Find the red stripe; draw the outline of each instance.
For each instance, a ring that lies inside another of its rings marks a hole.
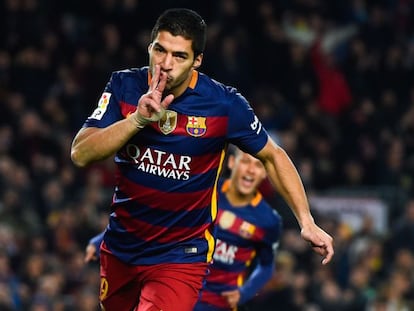
[[[191,168],[191,172],[194,174],[200,174],[205,173],[213,169],[217,169],[219,167],[220,163],[221,155],[221,150],[219,153],[211,154],[207,154],[200,156],[193,156],[192,159],[190,166]]]
[[[246,263],[246,262],[251,260],[255,251],[251,249],[245,248],[241,248],[239,247],[236,253],[235,260],[239,262],[243,262]]]
[[[121,101],[120,103],[121,113],[125,118],[131,113],[133,113],[136,109],[138,104],[134,105]]]
[[[208,138],[221,137],[226,135],[228,119],[228,117],[222,116],[208,116],[205,123],[206,127],[206,133],[200,137]],[[188,117],[189,116],[177,113],[177,124],[176,129],[172,132],[176,135],[191,136],[186,129],[188,121]],[[124,117],[127,117],[129,113],[135,112],[137,106],[122,101],[120,102],[121,112]],[[154,129],[160,133],[163,133],[160,131],[157,121],[150,124]],[[194,117],[199,117],[198,115]]]
[[[237,280],[240,274],[239,272],[230,272],[222,270],[215,268],[209,268],[211,269],[211,273],[209,274],[207,278],[208,282],[222,284],[233,286],[237,286]]]
[[[226,135],[228,119],[228,117],[208,116],[205,122],[206,127],[205,129],[205,133],[198,138],[211,138],[222,137]],[[189,116],[177,113],[177,123],[176,127],[172,133],[178,136],[193,136],[187,132],[188,117]],[[154,122],[150,124],[157,132],[162,133],[158,125],[158,122]],[[130,112],[130,108],[126,107],[122,110],[125,117],[126,115],[124,112]],[[134,108],[132,111],[135,111],[135,106]]]
[[[206,133],[199,138],[207,138],[222,137],[226,135],[228,119],[228,117],[212,116],[208,116],[205,121],[206,129]],[[188,122],[188,115],[178,114],[177,119],[177,125],[175,131],[174,129],[174,134],[179,135],[187,136],[191,136],[186,129]],[[157,125],[155,130],[160,131]]]
[[[201,300],[202,301],[220,308],[229,308],[229,306],[226,300],[220,295],[213,292],[207,290],[203,290]]]
[[[132,218],[128,212],[124,208],[120,207],[116,211],[117,218],[124,228],[129,232],[134,234],[138,238],[147,241],[156,241],[160,243],[168,243],[180,241],[196,237],[204,237],[204,232],[209,228],[209,224],[197,227],[168,227],[155,226],[151,224],[145,222],[138,219]]]
[[[241,228],[244,221],[245,220],[239,217],[235,214],[236,218],[230,228],[226,228],[227,231],[231,232],[231,233],[244,238],[248,238],[249,240],[256,241],[262,241],[264,237],[265,233],[265,232],[262,227],[257,227],[254,223],[255,228],[252,236],[248,237],[248,235],[245,235],[241,234],[242,228]],[[220,209],[218,215],[217,219],[219,221],[224,211]]]
[[[206,126],[206,133],[200,137],[208,138],[221,137],[226,135],[227,130],[228,116],[207,116],[205,124]],[[177,113],[177,124],[176,129],[172,132],[176,135],[191,136],[186,129],[188,122],[188,116],[183,114]],[[126,117],[136,110],[137,106],[121,101],[120,104],[122,116]],[[163,133],[160,131],[157,121],[150,124],[154,129],[160,133]],[[194,117],[199,117],[198,115]]]
[[[170,211],[191,211],[201,207],[209,206],[211,203],[213,189],[211,188],[204,190],[188,193],[163,192],[153,188],[149,188],[135,183],[124,177],[120,178],[119,188],[123,193],[135,200],[139,201],[140,204],[149,206],[156,209],[167,209]],[[167,201],[168,206],[165,205]]]

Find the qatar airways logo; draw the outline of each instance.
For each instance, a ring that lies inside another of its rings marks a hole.
[[[142,150],[137,146],[133,144],[128,144],[126,147],[126,155],[130,158],[131,162],[135,164],[135,168],[143,172],[166,178],[181,180],[188,180],[190,177],[190,166],[191,158],[190,156],[176,155],[159,150],[148,148]]]
[[[222,262],[226,264],[233,264],[235,259],[238,248],[237,246],[229,244],[217,238],[215,251],[213,257],[214,260]]]

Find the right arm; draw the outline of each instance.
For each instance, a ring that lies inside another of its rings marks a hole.
[[[148,92],[140,97],[136,111],[130,115],[125,119],[118,121],[105,128],[95,128],[97,127],[82,128],[77,134],[72,142],[71,151],[71,158],[75,165],[80,167],[84,167],[91,163],[107,158],[114,154],[134,136],[137,132],[143,128],[150,122],[158,121],[162,116],[165,110],[172,101],[175,96],[169,95],[162,99],[163,92],[167,81],[167,75],[160,71],[160,67],[156,66],[155,71],[150,84]]]
[[[77,134],[72,142],[71,151],[71,158],[75,165],[80,167],[84,167],[91,163],[104,159],[112,155],[120,149],[132,136],[136,134],[139,130],[131,120],[131,116],[126,119],[117,122],[105,128],[95,128],[91,127],[87,128],[82,128]]]

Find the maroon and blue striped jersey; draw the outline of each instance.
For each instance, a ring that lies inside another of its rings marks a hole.
[[[227,302],[221,294],[222,292],[241,288],[250,269],[252,263],[265,267],[273,267],[275,252],[278,246],[282,230],[282,218],[263,198],[259,191],[250,203],[242,207],[235,207],[230,204],[225,194],[229,186],[229,179],[220,186],[218,198],[217,233],[217,244],[213,257],[213,261],[209,268],[210,272],[207,276],[200,300],[200,310],[204,310],[201,305],[208,306],[212,310],[229,309]],[[243,303],[257,293],[242,293],[241,299]],[[271,273],[264,278],[270,277]]]
[[[261,150],[267,142],[267,133],[257,118],[248,102],[236,89],[222,84],[197,71],[193,71],[191,82],[183,94],[173,100],[163,117],[157,122],[152,122],[134,136],[115,154],[116,180],[109,221],[105,233],[101,251],[109,252],[128,264],[141,265],[163,263],[178,263],[207,262],[211,260],[215,244],[213,223],[217,215],[217,183],[228,144],[234,144],[244,151],[253,154]],[[125,118],[136,109],[140,97],[147,92],[150,79],[148,67],[143,67],[113,72],[95,109],[83,126],[103,128]]]

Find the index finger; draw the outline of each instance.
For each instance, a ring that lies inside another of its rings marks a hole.
[[[160,71],[158,85],[156,86],[156,90],[157,90],[162,93],[163,93],[167,82],[167,74],[165,72],[161,72],[161,69]]]
[[[153,75],[151,79],[150,87],[150,91],[151,91],[155,90],[159,82],[160,76],[160,71],[161,73],[160,67],[159,65],[155,65]]]
[[[327,253],[325,257],[322,261],[323,266],[324,265],[330,262],[334,254],[334,250],[332,244],[328,244],[326,250]]]

